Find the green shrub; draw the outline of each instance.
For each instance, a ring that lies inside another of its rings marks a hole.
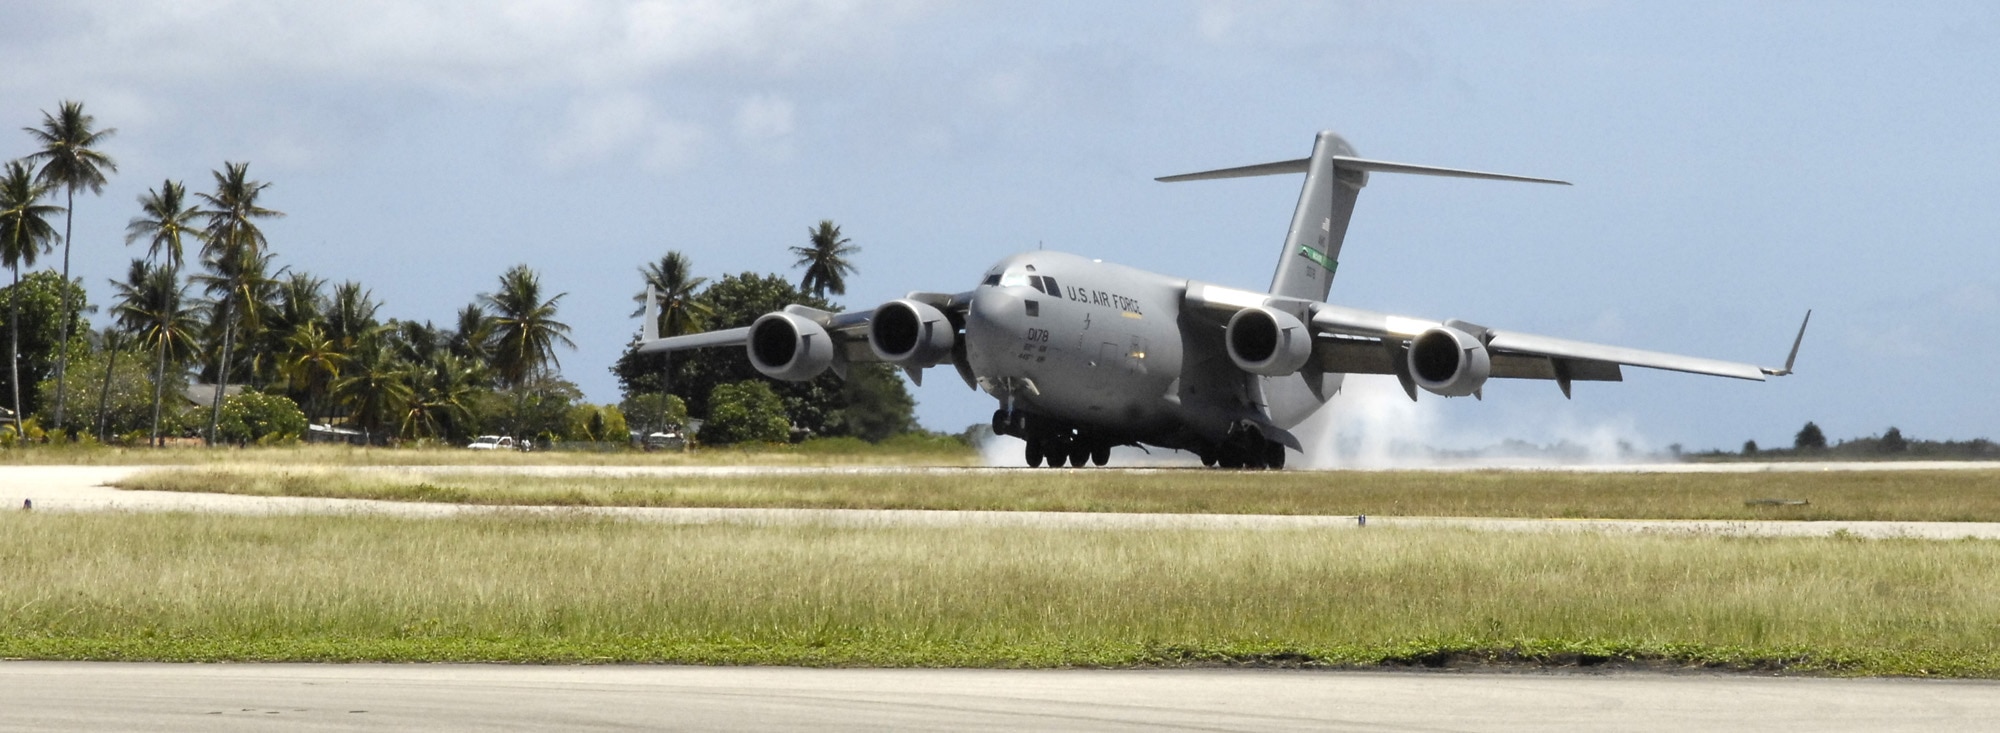
[[[305,416],[295,402],[283,396],[246,392],[225,399],[217,429],[220,440],[242,444],[274,445],[295,442],[305,432],[307,425]]]
[[[710,394],[710,416],[699,433],[700,442],[710,445],[725,445],[748,442],[783,443],[790,438],[790,422],[785,413],[783,403],[766,381],[752,380],[718,385]]]

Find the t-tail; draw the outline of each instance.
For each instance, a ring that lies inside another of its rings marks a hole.
[[[1269,290],[1271,294],[1315,301],[1325,301],[1338,266],[1341,247],[1361,188],[1367,184],[1369,172],[1414,174],[1569,185],[1566,181],[1486,172],[1406,164],[1357,158],[1351,144],[1330,130],[1317,134],[1311,157],[1300,159],[1157,178],[1165,182],[1305,173],[1306,178]]]

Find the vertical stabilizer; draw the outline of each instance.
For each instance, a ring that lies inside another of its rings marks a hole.
[[[1321,131],[1316,137],[1311,157],[1307,160],[1306,177],[1269,290],[1271,294],[1316,301],[1325,301],[1338,266],[1338,259],[1359,192],[1367,183],[1367,172],[1335,166],[1336,157],[1353,158],[1355,152],[1349,143],[1332,131]]]
[[[1333,131],[1323,131],[1317,134],[1310,158],[1158,178],[1166,182],[1302,173],[1307,174],[1270,288],[1271,294],[1322,302],[1328,295],[1342,246],[1360,189],[1367,184],[1369,172],[1394,173],[1561,184],[1566,182],[1548,179],[1355,158],[1353,147]]]

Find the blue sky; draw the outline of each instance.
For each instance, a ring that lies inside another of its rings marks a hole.
[[[121,166],[102,196],[79,200],[74,265],[100,303],[137,249],[121,245],[137,196],[169,177],[205,189],[223,161],[247,161],[285,217],[266,226],[280,264],[370,286],[389,316],[446,322],[512,264],[529,263],[556,292],[579,349],[559,354],[564,372],[598,402],[618,399],[607,367],[630,336],[637,267],[671,248],[688,253],[701,273],[794,272],[788,251],[819,218],[835,219],[862,249],[845,304],[859,309],[910,290],[965,290],[992,260],[1039,245],[1240,287],[1266,286],[1300,183],[1284,177],[1160,185],[1154,176],[1304,156],[1317,129],[1338,129],[1367,157],[1565,178],[1574,188],[1377,175],[1361,198],[1331,299],[1346,305],[1735,360],[1778,363],[1805,308],[1816,309],[1796,376],[1764,385],[1630,369],[1624,385],[1580,385],[1572,402],[1544,383],[1496,383],[1482,401],[1430,399],[1406,409],[1443,445],[1609,433],[1653,448],[1784,444],[1809,419],[1840,439],[1895,427],[1916,438],[1996,437],[2000,338],[2000,13],[1984,3],[1495,3],[341,2],[63,2],[10,2],[0,38],[0,128],[28,126],[71,97],[119,133],[104,146]],[[925,425],[951,431],[986,419],[993,403],[947,378],[915,391]],[[0,137],[0,158],[31,152],[23,133]],[[1380,379],[1364,378],[1351,391],[1381,392]]]

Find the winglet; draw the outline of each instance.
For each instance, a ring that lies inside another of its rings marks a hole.
[[[647,288],[642,328],[642,341],[647,342],[659,340],[658,326],[659,306],[655,289],[650,283]]]
[[[1801,325],[1784,366],[1782,369],[1763,368],[1761,371],[1765,374],[1771,376],[1786,376],[1793,373],[1793,369],[1803,337],[1810,320],[1811,310],[1809,309]]]

